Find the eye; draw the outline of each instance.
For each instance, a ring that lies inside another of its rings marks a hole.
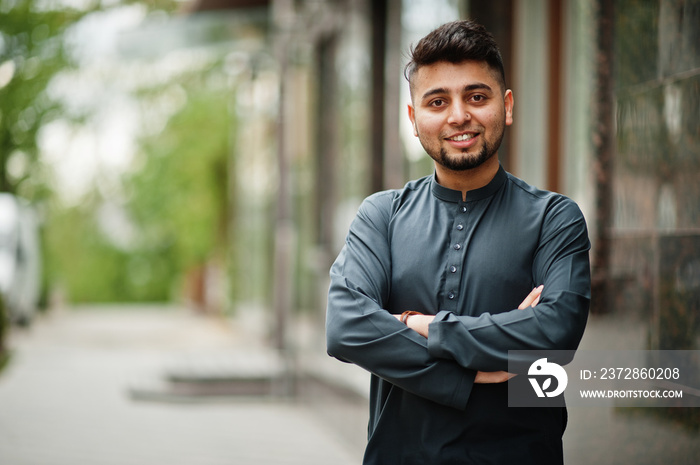
[[[429,106],[434,107],[441,107],[445,105],[446,104],[445,100],[438,98],[433,100],[432,100],[429,105]]]
[[[481,94],[476,94],[472,96],[471,96],[470,100],[473,102],[478,103],[482,103],[486,100],[486,96],[485,96]]]

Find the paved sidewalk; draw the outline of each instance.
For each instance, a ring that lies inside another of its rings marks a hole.
[[[129,387],[136,380],[156,374],[179,358],[230,351],[233,357],[256,346],[251,337],[236,331],[227,321],[197,316],[182,309],[145,308],[98,308],[52,313],[40,319],[28,330],[14,332],[9,341],[14,353],[11,363],[0,376],[0,464],[15,465],[173,465],[266,464],[340,465],[361,463],[360,451],[352,450],[303,405],[289,400],[257,397],[240,397],[223,401],[165,402],[143,402],[131,398]]]
[[[160,395],[156,389],[150,393],[142,387],[173,372],[197,375],[215,374],[234,368],[250,375],[268,369],[271,356],[254,332],[245,332],[227,320],[202,317],[180,309],[144,307],[99,308],[52,313],[38,320],[29,330],[15,330],[9,342],[15,353],[9,366],[0,376],[0,465],[269,465],[273,464],[346,465],[361,463],[367,408],[363,402],[349,402],[347,393],[334,396],[307,386],[305,403],[258,396],[240,396],[214,400],[198,397]],[[567,465],[591,464],[694,465],[700,462],[700,435],[675,423],[622,409],[571,407],[564,445]],[[642,348],[646,333],[644,325],[608,316],[592,317],[581,348]],[[350,367],[319,354],[312,364],[364,392],[367,379],[343,378],[340,372]]]

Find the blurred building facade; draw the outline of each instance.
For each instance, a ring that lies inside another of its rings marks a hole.
[[[232,137],[232,225],[233,267],[242,279],[231,284],[231,303],[246,310],[258,303],[277,347],[285,351],[307,350],[320,356],[310,363],[314,375],[344,391],[363,392],[363,380],[319,360],[325,353],[323,333],[328,269],[343,244],[344,235],[360,201],[374,191],[402,186],[407,180],[432,173],[431,164],[413,138],[406,116],[408,95],[402,72],[408,46],[440,23],[457,18],[473,18],[489,27],[502,47],[508,83],[515,95],[515,120],[499,153],[505,169],[533,184],[565,194],[579,203],[587,219],[592,243],[593,288],[592,315],[624,315],[646,328],[645,345],[628,349],[698,349],[700,341],[700,4],[697,0],[595,0],[470,1],[348,0],[278,0],[251,2],[201,0],[191,5],[193,11],[232,9],[243,14],[263,11],[263,52],[240,56],[233,86],[239,123]],[[696,428],[699,423],[697,412],[685,412],[683,421]],[[298,330],[300,321],[309,324],[304,333]]]
[[[235,111],[244,116],[232,139],[233,185],[242,204],[235,209],[238,229],[257,223],[271,233],[258,239],[260,249],[274,244],[275,253],[267,263],[256,263],[255,239],[239,233],[249,246],[239,261],[249,268],[248,279],[262,283],[239,286],[242,297],[250,289],[263,289],[277,308],[278,327],[294,312],[311,312],[322,321],[325,295],[325,274],[341,246],[350,219],[362,198],[380,189],[400,187],[408,180],[431,172],[431,165],[413,139],[405,114],[408,96],[401,70],[410,44],[443,21],[469,16],[487,25],[502,46],[509,86],[515,94],[515,121],[499,153],[507,170],[535,185],[566,194],[578,202],[587,218],[593,243],[594,313],[629,312],[652,317],[658,327],[673,304],[664,299],[682,299],[684,325],[697,333],[698,256],[700,161],[698,81],[700,62],[697,0],[589,2],[557,0],[466,2],[444,0],[436,14],[433,2],[393,0],[279,1],[238,2],[202,0],[190,6],[195,11],[230,9],[244,15],[263,12],[261,52],[233,54]],[[654,335],[656,348],[665,336]]]

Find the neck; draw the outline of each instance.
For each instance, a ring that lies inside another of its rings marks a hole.
[[[495,176],[499,168],[499,163],[497,154],[494,155],[478,167],[472,169],[461,171],[455,171],[448,169],[435,162],[436,177],[439,184],[447,188],[454,190],[461,191],[463,200],[466,200],[466,195],[468,191],[479,189],[487,185]]]

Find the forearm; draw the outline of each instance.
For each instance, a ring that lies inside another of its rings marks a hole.
[[[440,312],[430,325],[428,343],[430,353],[435,357],[452,359],[462,366],[477,370],[491,371],[508,370],[508,350],[576,350],[585,328],[589,300],[587,296],[566,292],[545,300],[536,307],[496,314],[483,314],[477,317],[461,316],[446,312]]]
[[[434,315],[424,315],[419,312],[411,311],[406,311],[399,315],[394,315],[399,321],[425,338],[429,338],[429,328],[434,319]],[[474,384],[481,384],[500,383],[506,381],[515,375],[507,372],[504,370],[499,371],[492,371],[486,372],[482,371],[478,371],[474,380]],[[518,307],[520,310],[536,306],[539,302],[543,288],[543,286],[538,286],[528,294]]]
[[[517,309],[503,312],[504,308],[490,308],[494,294],[509,295],[510,285],[503,283],[488,283],[488,291],[481,287],[472,290],[472,307],[464,309],[461,313],[439,312],[429,326],[429,352],[435,357],[453,359],[463,367],[487,371],[508,370],[508,350],[575,350],[578,346],[586,325],[590,301],[590,266],[588,252],[590,247],[583,219],[568,221],[564,218],[553,222],[543,229],[549,233],[541,239],[533,260],[531,280],[544,286],[540,301],[535,308]]]
[[[456,408],[464,408],[468,399],[476,372],[461,367],[453,360],[435,358],[428,352],[427,340],[399,322],[388,312],[359,292],[346,285],[340,277],[332,277],[326,326],[327,344],[329,354],[344,361],[353,363],[405,390],[440,404]]]

